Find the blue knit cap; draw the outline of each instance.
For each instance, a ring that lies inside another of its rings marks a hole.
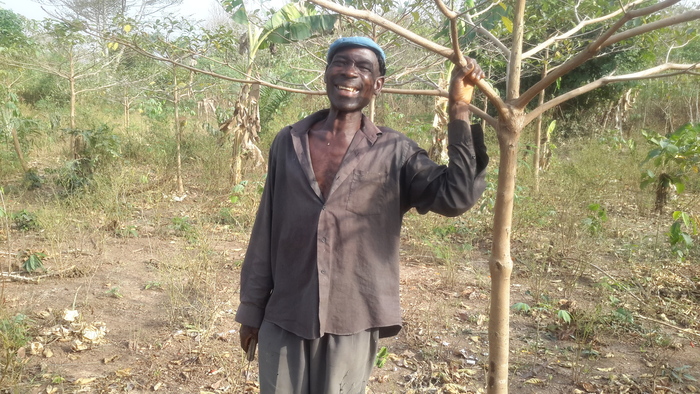
[[[384,51],[371,39],[366,37],[361,37],[346,37],[340,38],[333,42],[330,46],[327,53],[327,62],[330,63],[334,55],[341,49],[349,47],[361,47],[369,49],[376,53],[380,68],[380,75],[384,75],[386,71],[385,65],[386,59]]]

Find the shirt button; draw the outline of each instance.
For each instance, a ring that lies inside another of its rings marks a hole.
[[[324,206],[326,205],[322,206],[322,210],[326,210],[326,206]]]
[[[321,239],[322,243],[326,243],[327,241],[326,237],[324,237]]]
[[[325,270],[321,270],[321,274],[325,275],[326,273],[326,271]]]

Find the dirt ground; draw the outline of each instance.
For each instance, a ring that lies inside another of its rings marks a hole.
[[[257,366],[246,362],[238,344],[238,325],[234,322],[240,267],[248,235],[223,224],[201,223],[197,242],[155,219],[158,208],[186,216],[209,201],[192,196],[183,202],[161,201],[158,205],[139,207],[120,228],[136,230],[118,237],[107,222],[96,228],[75,222],[68,234],[52,238],[40,231],[10,231],[11,249],[0,251],[0,268],[16,264],[22,250],[44,250],[47,273],[61,273],[35,282],[3,281],[2,300],[6,309],[30,317],[32,341],[15,355],[25,365],[20,379],[0,392],[13,393],[233,393],[256,392]],[[388,351],[384,365],[373,372],[368,393],[479,393],[484,391],[488,351],[488,324],[489,278],[487,256],[489,244],[473,250],[471,261],[451,267],[434,265],[429,259],[413,255],[408,237],[402,256],[401,292],[405,327],[397,337],[381,340]],[[514,313],[511,322],[511,393],[675,393],[698,392],[693,378],[700,376],[700,336],[664,325],[662,317],[634,322],[664,333],[667,343],[653,345],[645,335],[621,329],[620,334],[591,335],[585,343],[576,339],[574,325],[558,324],[548,315]],[[554,273],[541,286],[553,288],[572,286],[567,293],[582,306],[591,302],[598,291],[592,284],[619,272],[612,263],[604,271],[588,270],[572,283]],[[528,300],[528,274],[516,269],[513,278],[511,304]],[[697,267],[688,276],[698,284]],[[697,303],[698,292],[685,296]],[[576,307],[570,307],[571,315],[576,316]]]

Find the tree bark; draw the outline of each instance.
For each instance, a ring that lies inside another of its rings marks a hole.
[[[11,133],[13,141],[13,145],[24,173],[28,173],[29,169],[28,165],[24,157],[19,140],[17,130],[15,127],[10,126]]]
[[[184,195],[184,185],[182,177],[181,145],[182,133],[182,126],[183,120],[180,119],[179,112],[179,103],[180,99],[177,75],[177,67],[173,66],[173,78],[174,88],[173,92],[174,104],[174,115],[176,139],[176,178],[177,188],[179,196]]]
[[[498,137],[500,152],[500,158],[497,193],[495,207],[492,252],[489,262],[492,283],[489,324],[489,364],[487,386],[487,392],[491,394],[508,392],[509,337],[510,287],[513,264],[511,257],[510,243],[512,230],[512,219],[517,162],[517,151],[520,134],[524,124],[524,115],[522,111],[511,109],[510,115],[506,118],[499,118]]]
[[[539,193],[540,158],[541,148],[541,141],[542,119],[543,114],[541,114],[537,117],[535,141],[535,150],[533,159],[534,177],[534,184],[535,194]],[[542,78],[546,77],[548,70],[548,58],[549,50],[547,47],[545,54],[545,60],[542,72]],[[538,106],[540,106],[544,104],[545,93],[546,89],[544,89],[539,93]]]

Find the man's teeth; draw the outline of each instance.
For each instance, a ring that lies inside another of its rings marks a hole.
[[[343,90],[351,92],[355,92],[358,90],[353,88],[344,86],[338,86],[339,91],[340,90]]]

